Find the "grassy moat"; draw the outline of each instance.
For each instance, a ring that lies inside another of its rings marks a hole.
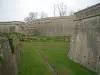
[[[23,53],[21,57],[19,69],[19,71],[18,75],[98,75],[96,74],[95,73],[80,65],[74,62],[68,58],[67,53],[69,49],[69,43],[68,41],[64,42],[66,41],[46,41],[26,42],[24,40],[23,45]]]

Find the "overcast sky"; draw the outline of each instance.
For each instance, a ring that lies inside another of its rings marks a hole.
[[[53,16],[53,8],[54,4],[57,4],[61,2],[65,2],[63,3],[67,5],[68,12],[70,12],[70,10],[77,11],[83,9],[87,7],[95,4],[100,2],[100,0],[0,0],[0,21],[23,21],[26,16],[28,16],[28,13],[31,12],[37,12],[41,13],[39,12],[44,11],[49,14],[47,15],[49,16]]]

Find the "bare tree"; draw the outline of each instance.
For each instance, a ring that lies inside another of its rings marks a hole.
[[[38,15],[38,13],[36,12],[30,12],[29,15],[30,21],[32,21],[32,22],[36,20]]]
[[[59,15],[60,16],[66,16],[67,12],[67,5],[65,5],[65,4],[61,2],[60,4],[55,4],[54,7],[54,17],[57,10]]]
[[[24,21],[28,23],[30,22],[30,21],[29,17],[25,17],[27,18],[24,18]]]
[[[56,13],[58,9],[58,4],[55,4],[54,7],[54,12],[53,10],[54,16],[55,18],[56,14]]]
[[[54,6],[54,18],[56,15],[56,3]]]
[[[49,15],[45,12],[41,12],[40,14],[40,18],[47,18],[48,16]]]
[[[36,21],[37,17],[38,17],[38,13],[36,12],[30,12],[29,15],[30,16],[23,19],[27,22],[27,23]]]
[[[64,3],[60,3],[59,5],[58,3],[58,9],[60,17],[61,16],[66,16],[67,12],[67,5],[64,5]]]

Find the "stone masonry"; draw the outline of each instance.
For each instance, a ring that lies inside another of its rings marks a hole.
[[[32,28],[36,27],[41,36],[71,36],[72,35],[72,31],[74,27],[73,18],[75,16],[67,16],[63,17],[57,17],[49,18],[45,20],[41,20],[37,21],[34,23],[27,24],[25,28],[30,29],[31,26],[31,28],[34,27]],[[26,30],[28,33],[28,34],[30,33]]]
[[[97,4],[80,11],[75,13],[74,16],[65,17],[59,18],[55,18],[43,20],[40,20],[34,23],[30,24],[25,24],[25,26],[18,25],[16,30],[20,32],[24,32],[28,34],[31,33],[31,35],[34,31],[31,30],[36,29],[39,31],[39,32],[41,36],[71,36],[71,42],[70,49],[68,53],[68,57],[72,60],[73,60],[78,63],[82,65],[99,74],[100,74],[100,3]],[[18,69],[18,62],[20,58],[20,53],[21,47],[19,47],[19,45],[15,47],[15,53],[11,53],[11,48],[10,50],[9,44],[7,40],[8,39],[0,39],[0,55],[2,55],[4,60],[3,64],[0,64],[0,75],[17,75]],[[25,31],[25,27],[27,27],[26,29]],[[5,28],[4,32],[6,30]],[[2,27],[1,30],[2,32]],[[32,29],[31,27],[32,25]]]
[[[18,65],[21,53],[22,48],[21,50],[21,44],[20,43],[15,46],[14,48],[14,52],[13,54],[7,38],[2,38],[4,37],[0,38],[0,57],[1,55],[3,59],[3,63],[0,63],[0,75],[17,75],[18,71]]]
[[[70,50],[68,54],[69,58],[73,60],[78,63],[79,63],[95,72],[97,72],[99,75],[100,71],[100,3],[99,3],[95,5],[87,8],[81,11],[75,13],[75,21],[74,19],[75,24],[75,28],[73,32],[72,38],[71,39],[71,43]]]
[[[29,24],[22,22],[12,22],[14,21],[10,22],[0,22],[0,32],[5,33],[14,33],[12,32],[22,33],[26,35],[33,35],[37,33],[38,33],[42,36],[71,36],[72,32],[73,27],[74,29],[73,16],[66,16],[64,17],[55,17],[44,19],[36,20],[38,21],[31,23],[27,23]]]

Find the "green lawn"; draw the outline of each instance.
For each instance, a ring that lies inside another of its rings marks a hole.
[[[78,64],[68,59],[67,54],[69,46],[69,42],[58,42],[48,41],[46,42],[23,42],[23,54],[21,58],[20,64],[19,73],[18,75],[53,75],[53,74],[48,67],[41,55],[40,53],[41,51],[45,59],[51,66],[55,71],[57,74],[58,75],[98,75],[94,73]]]

